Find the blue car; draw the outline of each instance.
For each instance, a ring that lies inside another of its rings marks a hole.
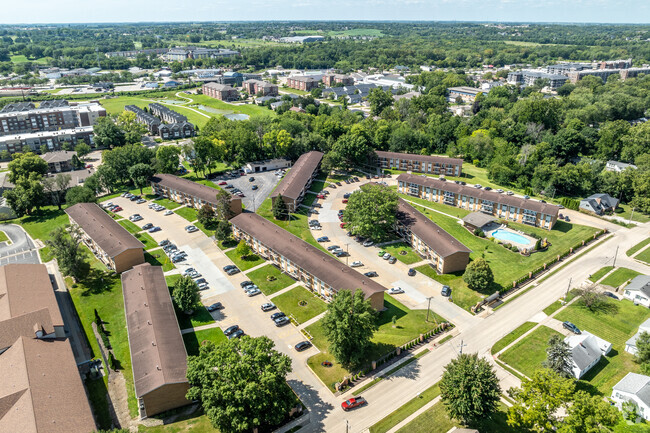
[[[330,239],[326,236],[321,237],[317,238],[317,242],[328,242],[329,240]]]
[[[161,228],[157,226],[153,227],[151,227],[148,231],[149,233],[153,233],[161,230]]]

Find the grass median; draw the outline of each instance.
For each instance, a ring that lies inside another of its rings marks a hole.
[[[327,304],[304,287],[298,286],[280,295],[273,298],[272,300],[281,311],[288,315],[292,315],[298,323],[303,323],[324,312],[327,308]]]
[[[279,291],[295,283],[295,280],[286,274],[282,272],[272,264],[269,264],[250,272],[246,276],[255,284],[256,284],[265,295],[270,295]]]
[[[185,207],[181,207],[173,211],[177,214],[185,219],[190,222],[196,221],[197,219],[197,215],[198,211],[196,209],[192,208]]]
[[[250,254],[243,258],[237,253],[236,248],[225,253],[241,271],[245,271],[261,264],[265,262],[265,260],[258,256],[254,254]]]
[[[636,271],[626,268],[622,267],[617,269],[606,277],[601,283],[601,284],[613,287],[615,288],[618,287],[637,276],[641,274]]]

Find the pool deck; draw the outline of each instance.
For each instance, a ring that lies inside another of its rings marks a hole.
[[[493,223],[483,227],[483,230],[487,238],[493,237],[494,232],[499,230],[512,233],[525,238],[528,242],[524,244],[513,240],[503,239],[496,237],[494,239],[498,239],[504,243],[509,243],[516,246],[521,249],[527,249],[532,250],[538,240],[526,234],[512,229],[504,225]]]

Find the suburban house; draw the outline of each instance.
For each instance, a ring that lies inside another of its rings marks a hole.
[[[219,190],[205,185],[193,182],[184,178],[169,174],[164,174],[160,173],[155,175],[151,178],[151,184],[154,194],[164,197],[192,208],[200,209],[203,205],[207,204],[216,209],[217,205],[216,195]],[[230,211],[233,216],[241,213],[242,209],[241,197],[231,196],[230,203]]]
[[[323,82],[325,85],[330,87],[336,84],[343,84],[344,86],[353,85],[354,83],[354,78],[350,76],[341,74],[328,74],[323,76]]]
[[[619,172],[619,173],[627,169],[636,169],[637,167],[636,165],[612,160],[608,160],[606,163],[605,170],[610,171]]]
[[[306,91],[310,91],[314,88],[318,87],[319,79],[309,76],[294,76],[288,77],[286,83],[289,88]]]
[[[291,162],[289,159],[281,158],[268,159],[270,160],[256,161],[247,163],[243,168],[246,173],[252,173],[263,172],[271,170],[284,169],[291,167]]]
[[[234,88],[229,85],[216,83],[214,82],[210,82],[204,84],[202,88],[203,94],[208,96],[214,98],[224,101],[234,101],[239,99],[239,92]]]
[[[442,156],[424,155],[411,154],[381,151],[375,151],[378,167],[385,169],[392,169],[406,171],[412,171],[422,173],[428,173],[438,175],[445,175],[459,177],[462,173],[462,159],[452,158]]]
[[[450,102],[454,102],[460,97],[463,102],[466,103],[473,102],[479,93],[485,93],[482,89],[478,88],[474,88],[463,86],[459,87],[452,87],[447,89],[448,93],[448,99]]]
[[[624,287],[623,296],[632,301],[636,305],[642,305],[650,308],[650,276],[644,275],[640,275],[633,278],[628,285]]]
[[[72,225],[77,227],[81,230],[84,242],[100,261],[115,272],[120,273],[145,262],[143,250],[144,245],[95,203],[79,203],[64,210],[69,216]]]
[[[86,433],[95,431],[96,426],[70,343],[65,337],[64,324],[46,266],[41,264],[11,264],[0,267],[0,377],[0,432],[64,433]]]
[[[185,396],[190,386],[186,377],[187,365],[187,355],[172,301],[162,268],[145,262],[122,274],[121,278],[128,336],[136,397],[138,400],[141,418],[152,416],[162,412],[184,406],[190,403]]]
[[[558,206],[519,197],[502,194],[452,182],[421,175],[402,174],[397,177],[398,185],[398,192],[423,199],[473,211],[479,211],[500,218],[516,222],[540,227],[551,230],[557,219],[559,211]]]
[[[612,211],[618,206],[619,200],[605,193],[598,193],[590,196],[580,201],[579,209],[582,210],[600,215],[604,213]]]
[[[70,171],[74,169],[72,162],[73,157],[76,156],[76,152],[72,151],[65,151],[61,150],[61,151],[48,152],[39,156],[48,164],[48,173],[56,173]]]
[[[586,331],[582,331],[582,333],[577,335],[570,335],[566,337],[564,341],[568,344],[571,349],[572,355],[573,373],[576,379],[580,379],[592,368],[600,361],[601,357],[608,354],[613,346],[610,343]]]
[[[404,200],[400,198],[398,202],[398,208],[396,217],[396,231],[412,246],[413,250],[421,256],[430,261],[433,266],[439,273],[444,274],[464,270],[469,262],[469,255],[472,251]]]
[[[327,301],[331,301],[334,294],[342,290],[362,290],[366,298],[370,300],[372,307],[379,311],[384,308],[384,287],[333,257],[290,233],[255,213],[245,212],[231,219],[234,238],[240,240],[245,240],[256,254],[271,262],[281,270],[303,284],[310,290]]]
[[[642,333],[646,332],[650,333],[650,319],[648,319],[640,325],[636,334],[627,341],[625,349],[628,353],[635,355],[637,354],[637,350],[636,343],[638,339]]]
[[[619,410],[622,409],[622,403],[630,401],[636,404],[637,416],[646,420],[650,420],[650,376],[630,372],[613,387],[611,398]]]
[[[289,212],[295,212],[303,199],[313,180],[317,175],[323,155],[323,153],[318,151],[310,151],[300,156],[286,176],[282,180],[271,194],[273,204],[280,194],[286,205]]]
[[[266,82],[261,80],[251,79],[252,80],[247,80],[242,83],[244,90],[248,92],[251,95],[272,96],[278,96],[278,86],[274,84]]]

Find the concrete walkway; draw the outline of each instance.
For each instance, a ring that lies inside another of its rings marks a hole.
[[[449,214],[441,211],[421,204],[410,200],[404,199],[406,201],[410,203],[415,206],[419,206],[446,216],[455,219],[460,222],[462,219]]]
[[[282,294],[287,292],[296,287],[300,286],[300,282],[296,281],[296,282],[285,288],[279,291],[274,293],[267,296],[267,298],[271,299]]]
[[[316,322],[322,318],[328,312],[326,311],[325,311],[312,318],[305,322],[299,325],[298,328],[300,330]]]
[[[181,334],[186,334],[199,331],[220,327],[220,323],[217,322],[206,325],[203,325],[198,327],[192,328],[188,328],[181,330]]]
[[[265,266],[269,264],[269,262],[265,261],[264,262],[251,268],[244,271],[243,272],[244,274],[248,274],[249,273]]]

